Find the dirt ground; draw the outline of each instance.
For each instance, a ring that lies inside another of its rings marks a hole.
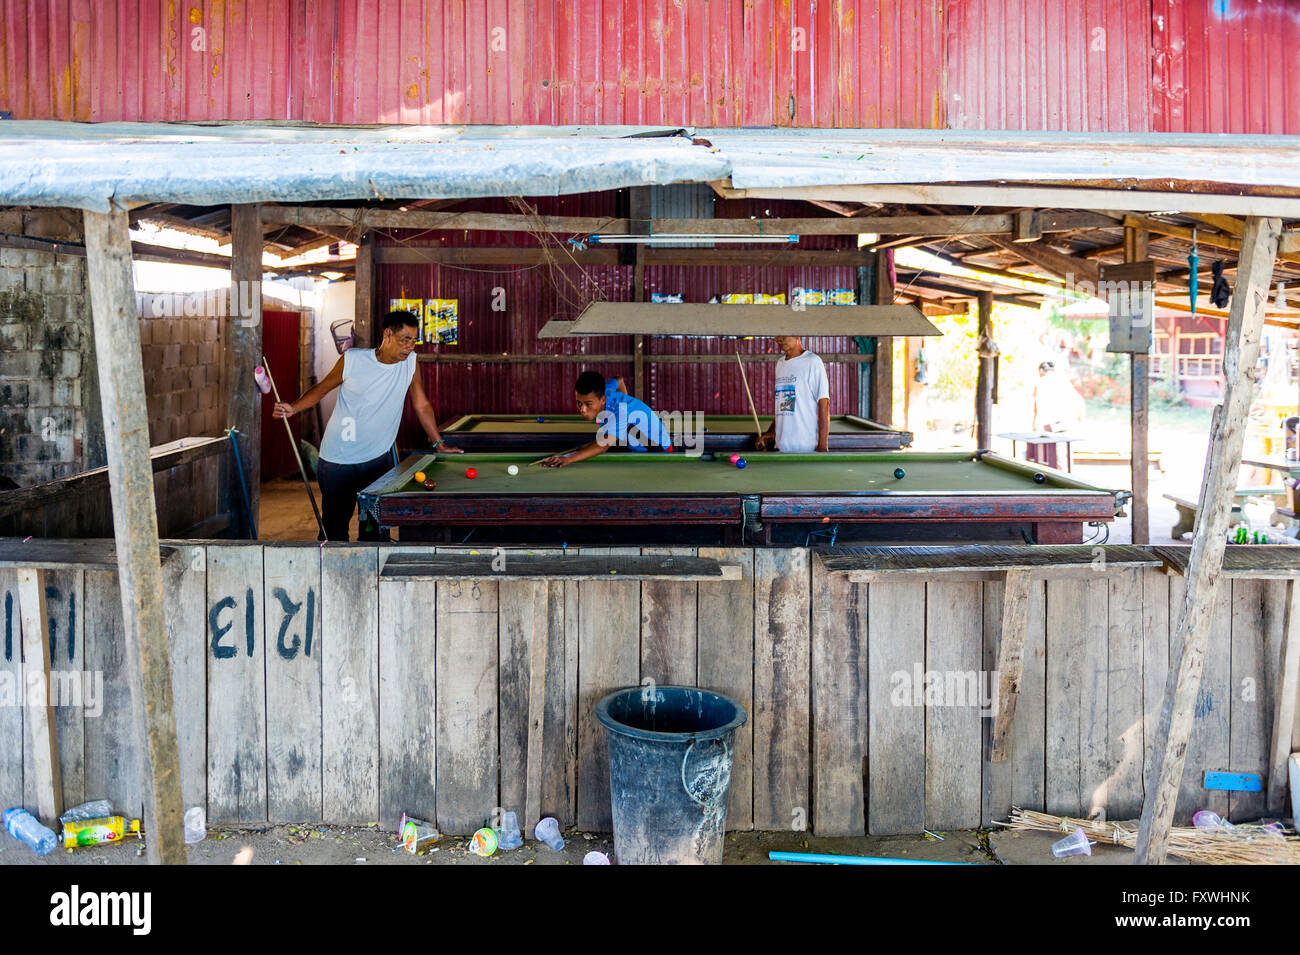
[[[518,849],[482,858],[469,852],[467,837],[444,836],[418,856],[401,849],[396,834],[373,827],[280,826],[211,829],[206,840],[188,848],[188,861],[196,865],[582,865],[584,855],[593,850],[614,856],[611,836],[567,830],[565,849],[559,853],[529,839]],[[766,857],[769,851],[809,852],[896,859],[989,865],[1007,864],[1102,865],[1131,863],[1131,850],[1095,845],[1092,857],[1055,861],[1049,849],[1055,837],[1047,833],[974,830],[939,832],[940,839],[924,835],[836,838],[793,832],[740,832],[728,834],[724,854],[724,865],[774,864]],[[147,862],[142,842],[130,839],[117,844],[69,851],[62,849],[40,858],[14,839],[0,833],[0,865],[139,865]]]

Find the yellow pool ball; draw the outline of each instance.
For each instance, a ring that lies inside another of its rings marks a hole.
[[[422,471],[418,471],[414,476],[415,482],[422,484],[426,481],[426,474]]]

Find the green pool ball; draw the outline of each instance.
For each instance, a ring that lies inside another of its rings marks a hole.
[[[893,473],[895,478],[900,480],[905,477],[906,471],[900,467],[895,469]]]

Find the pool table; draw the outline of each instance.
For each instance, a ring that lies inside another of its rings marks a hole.
[[[452,542],[626,544],[782,544],[803,546],[815,542],[891,541],[904,542],[976,540],[1025,543],[1078,543],[1084,539],[1085,523],[1112,521],[1124,494],[1096,487],[1049,469],[1040,469],[987,452],[836,452],[817,454],[748,454],[746,468],[736,468],[726,455],[613,452],[557,470],[530,465],[537,455],[505,453],[414,454],[360,492],[359,505],[385,527],[398,528],[401,539]],[[414,481],[418,471],[437,485],[430,490]]]
[[[552,454],[570,449],[593,439],[597,425],[573,415],[463,415],[440,424],[440,431],[451,444],[469,451],[509,452]],[[853,415],[838,415],[831,418],[828,444],[831,451],[896,450],[911,445],[911,432],[892,430],[876,422]],[[726,415],[705,415],[703,451],[728,451],[753,450],[756,432],[752,416]],[[760,416],[759,421],[765,431],[772,418]],[[672,421],[666,422],[672,430]]]

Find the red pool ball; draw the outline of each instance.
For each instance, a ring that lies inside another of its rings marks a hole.
[[[472,479],[476,478],[478,473],[476,469],[472,467],[467,469],[465,473],[467,478]]]
[[[739,459],[739,454],[734,453],[730,455],[729,460],[733,465],[736,464]]]

